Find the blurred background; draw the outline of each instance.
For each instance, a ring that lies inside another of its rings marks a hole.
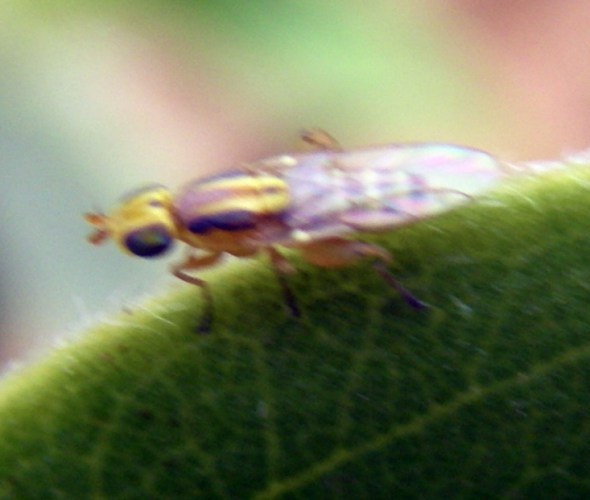
[[[57,338],[96,320],[104,310],[120,310],[126,302],[148,291],[162,290],[168,261],[149,262],[127,258],[112,246],[93,248],[84,241],[89,231],[80,215],[88,210],[107,209],[125,192],[153,181],[175,188],[198,176],[292,149],[299,129],[320,125],[348,146],[407,141],[445,141],[475,146],[511,160],[550,158],[590,146],[590,29],[590,3],[543,0],[373,0],[343,0],[339,2],[255,0],[249,2],[165,0],[82,2],[5,0],[0,3],[0,308],[0,367],[49,347]]]

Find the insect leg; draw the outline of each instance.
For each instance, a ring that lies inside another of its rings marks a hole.
[[[300,137],[301,140],[315,151],[341,151],[342,148],[338,141],[325,131],[321,129],[309,129],[301,132]]]
[[[415,309],[422,309],[427,306],[399,283],[386,267],[392,260],[390,253],[377,245],[336,237],[312,242],[300,248],[302,256],[310,263],[321,267],[332,268],[350,265],[363,258],[377,258],[373,266],[376,272],[393,288],[402,296],[408,305]]]
[[[173,275],[185,282],[199,287],[201,289],[204,302],[204,310],[201,319],[197,328],[197,332],[201,334],[208,333],[212,324],[213,316],[213,299],[207,282],[204,280],[186,273],[186,271],[190,271],[205,268],[215,264],[220,258],[223,253],[213,253],[215,254],[205,255],[200,257],[188,256],[184,261],[172,266],[171,271]]]
[[[295,272],[294,268],[283,255],[281,255],[274,247],[269,247],[268,251],[276,277],[282,292],[284,300],[292,316],[299,318],[301,314],[294,294],[288,284],[286,276]]]
[[[420,300],[407,289],[401,285],[389,271],[383,261],[376,261],[373,265],[376,272],[393,288],[401,295],[409,306],[417,310],[421,310],[426,308],[427,304]]]

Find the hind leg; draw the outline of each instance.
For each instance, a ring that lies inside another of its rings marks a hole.
[[[301,255],[309,262],[320,267],[330,268],[343,267],[353,264],[362,259],[369,258],[376,259],[373,266],[376,272],[393,288],[402,296],[408,305],[415,309],[424,309],[426,305],[400,284],[386,267],[392,260],[391,254],[381,247],[363,242],[335,237],[310,243],[299,248]]]

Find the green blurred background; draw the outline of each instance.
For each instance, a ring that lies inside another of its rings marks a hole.
[[[579,58],[580,46],[589,42],[582,14],[590,15],[588,7],[545,2],[469,1],[343,1],[337,2],[256,0],[247,2],[225,1],[62,2],[6,0],[0,4],[0,205],[2,215],[0,265],[0,363],[4,365],[63,338],[71,338],[87,324],[106,319],[105,311],[119,311],[147,293],[161,293],[175,281],[165,275],[169,260],[148,263],[123,256],[111,245],[97,250],[84,242],[88,229],[80,217],[86,210],[107,209],[126,191],[154,181],[174,187],[203,174],[290,149],[301,127],[322,126],[347,146],[406,141],[444,141],[473,145],[510,159],[549,157],[590,144],[590,124],[584,109],[590,99],[587,63]]]

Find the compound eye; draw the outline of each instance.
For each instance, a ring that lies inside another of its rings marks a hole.
[[[132,253],[140,257],[148,258],[158,256],[167,251],[172,245],[173,239],[165,226],[160,224],[154,224],[129,232],[127,235],[124,242],[127,249]]]

